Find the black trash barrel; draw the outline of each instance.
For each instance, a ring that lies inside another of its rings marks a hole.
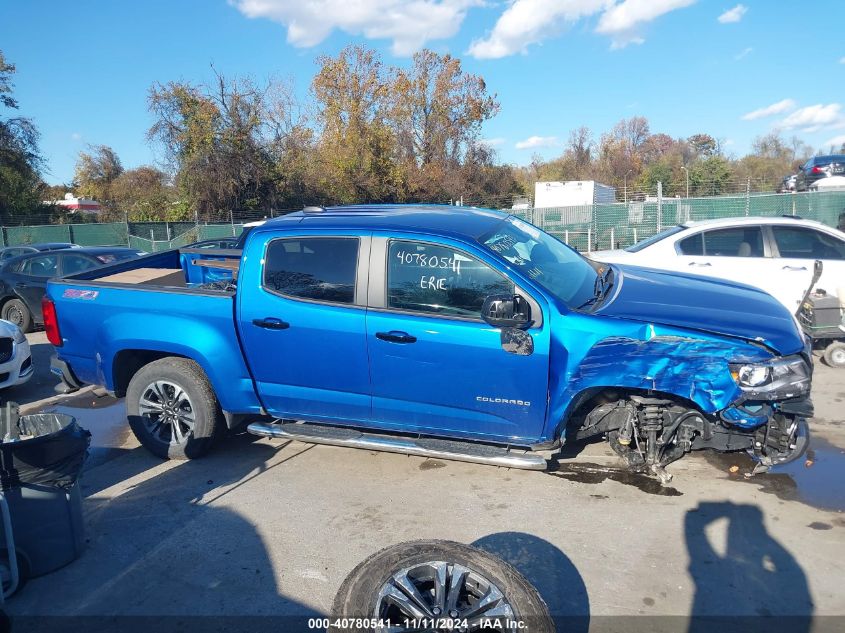
[[[0,415],[0,485],[9,507],[21,580],[50,572],[69,563],[79,556],[85,543],[79,477],[86,458],[90,441],[90,433],[79,426],[72,416],[61,414],[35,414],[18,417],[15,410],[4,407]],[[6,541],[4,533],[0,546],[5,551]]]

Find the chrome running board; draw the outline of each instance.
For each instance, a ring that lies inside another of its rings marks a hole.
[[[347,428],[292,422],[254,422],[247,426],[249,433],[260,436],[300,441],[307,443],[366,449],[426,457],[477,463],[518,469],[543,470],[547,469],[547,461],[542,455],[524,450],[512,450],[502,447],[433,438],[413,438],[370,433]]]

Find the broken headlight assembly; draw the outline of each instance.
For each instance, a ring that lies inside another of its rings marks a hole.
[[[810,370],[802,356],[791,356],[758,363],[730,364],[730,371],[734,380],[743,391],[746,399],[755,398],[770,400],[788,399],[805,395],[810,392]]]

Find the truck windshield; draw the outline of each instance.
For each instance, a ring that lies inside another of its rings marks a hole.
[[[491,251],[511,264],[573,309],[583,304],[595,294],[596,270],[578,253],[560,241],[523,220],[511,216],[495,229],[493,233],[482,239],[482,243]]]

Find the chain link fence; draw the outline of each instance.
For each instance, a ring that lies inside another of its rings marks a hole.
[[[572,207],[518,209],[510,211],[581,251],[624,248],[674,225],[692,221],[744,216],[795,216],[818,221],[833,227],[838,227],[841,215],[845,214],[845,191],[782,194],[749,194],[741,196],[730,196],[691,198],[673,198],[649,197],[642,201]]]

